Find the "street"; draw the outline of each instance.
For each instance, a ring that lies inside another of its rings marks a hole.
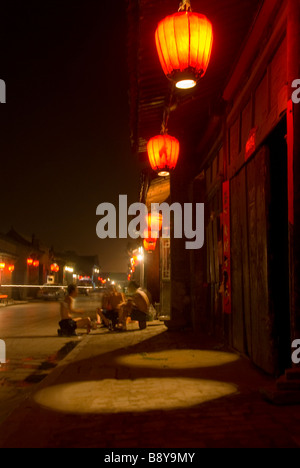
[[[6,343],[6,364],[0,368],[0,424],[7,416],[31,390],[33,386],[45,378],[58,363],[62,359],[81,341],[81,333],[85,334],[85,330],[79,330],[77,338],[59,338],[57,334],[60,306],[59,302],[38,302],[0,308],[0,339]],[[76,302],[76,307],[84,309],[91,318],[95,318],[95,311],[101,300],[101,296],[94,294],[89,297],[79,296]]]

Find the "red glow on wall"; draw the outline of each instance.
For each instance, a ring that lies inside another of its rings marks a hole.
[[[287,144],[288,150],[288,219],[290,224],[294,226],[294,124],[293,103],[290,99],[288,103],[287,116],[287,140],[288,146]]]
[[[246,144],[245,151],[245,160],[247,161],[250,157],[256,150],[256,137],[257,129],[256,127],[252,129],[249,135],[249,137]]]

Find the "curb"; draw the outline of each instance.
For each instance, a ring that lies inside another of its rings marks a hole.
[[[16,427],[20,426],[25,419],[33,410],[36,404],[33,397],[34,394],[46,387],[54,385],[69,364],[75,360],[84,347],[88,345],[91,335],[83,335],[80,343],[63,359],[62,359],[49,375],[39,383],[34,386],[34,387],[30,392],[8,416],[2,423],[0,426],[0,439],[2,435],[2,439],[0,442],[0,448],[2,448],[11,437],[13,437]]]
[[[60,377],[66,367],[72,362],[76,360],[76,358],[82,350],[89,342],[92,335],[83,335],[79,343],[71,352],[67,354],[67,356],[60,361],[50,374],[46,377],[39,383],[35,386],[34,391],[29,394],[28,398],[30,399],[33,394],[45,387],[53,385],[56,380]]]

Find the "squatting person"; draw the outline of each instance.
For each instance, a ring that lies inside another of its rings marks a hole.
[[[144,290],[138,286],[135,282],[131,282],[128,288],[128,292],[131,297],[125,302],[119,306],[119,326],[121,330],[126,330],[126,321],[128,316],[134,321],[138,321],[140,329],[144,329],[147,327],[147,323],[151,318],[150,312],[151,300],[150,294],[148,291]]]
[[[76,336],[76,332],[77,328],[86,328],[88,335],[93,327],[94,328],[92,321],[89,317],[83,318],[73,318],[72,314],[84,314],[84,310],[75,309],[75,300],[78,295],[78,290],[76,285],[72,284],[68,288],[68,293],[65,299],[61,304],[61,312],[60,310],[61,317],[61,321],[59,322],[60,330],[57,331],[60,336]]]
[[[101,319],[103,324],[111,330],[113,330],[118,323],[119,312],[118,311],[119,306],[125,301],[125,296],[117,291],[117,288],[113,285],[109,285],[102,299],[102,309],[97,309],[98,323],[99,325]]]

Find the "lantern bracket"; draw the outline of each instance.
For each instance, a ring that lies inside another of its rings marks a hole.
[[[189,12],[187,11],[192,12],[191,1],[192,0],[182,0],[179,6],[179,10],[177,11],[181,12],[184,11]]]
[[[169,108],[165,108],[164,112],[162,125],[161,128],[161,135],[164,135],[168,133],[168,123],[170,115],[170,110]]]

